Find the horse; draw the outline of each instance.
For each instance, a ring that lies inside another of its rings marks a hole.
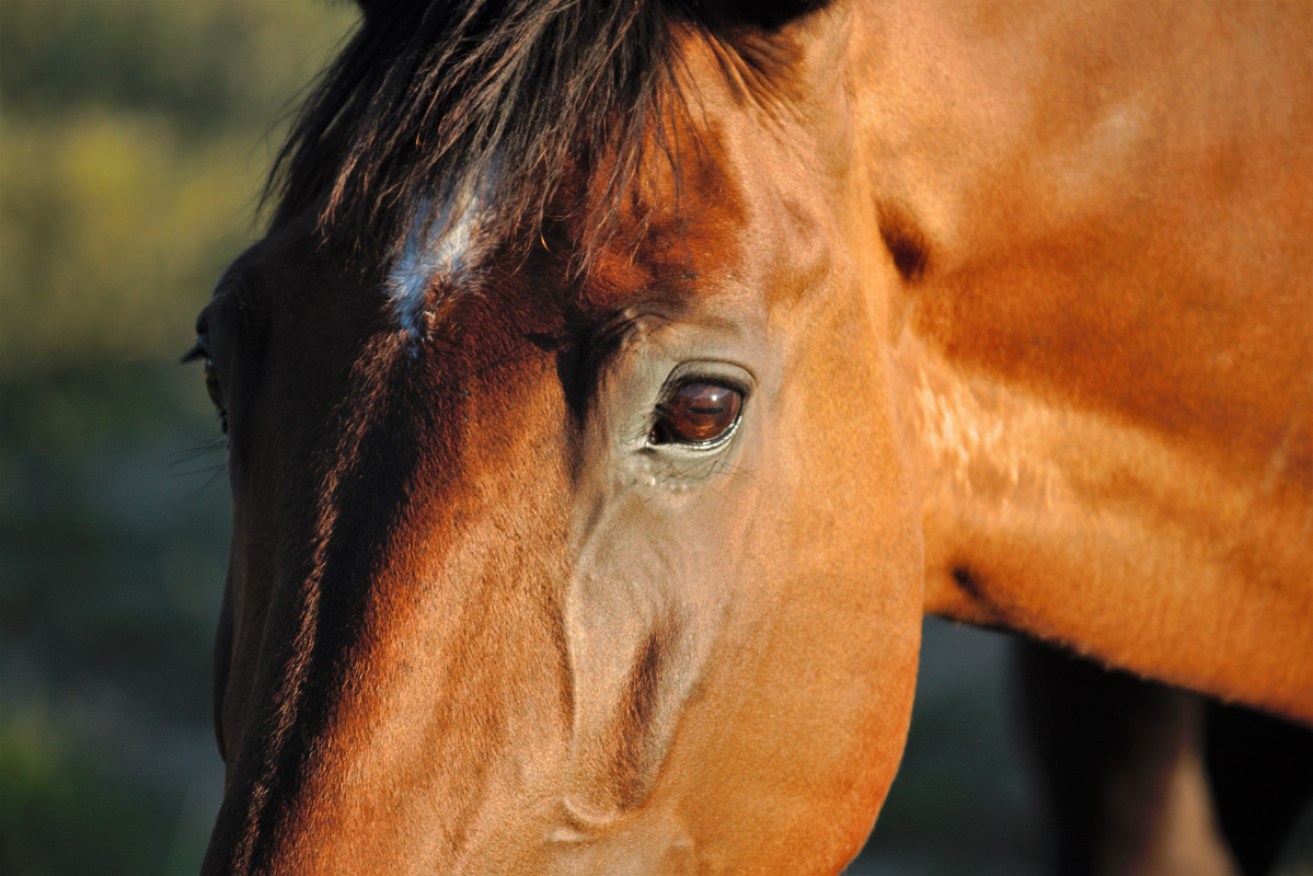
[[[924,614],[1017,631],[1123,670],[1313,723],[1313,305],[1313,55],[1313,5],[1294,3],[858,3],[851,0],[376,0],[302,109],[271,175],[269,231],[227,269],[198,319],[195,349],[227,437],[234,535],[216,646],[216,727],[227,779],[203,872],[836,873],[861,849],[893,781],[908,730]]]

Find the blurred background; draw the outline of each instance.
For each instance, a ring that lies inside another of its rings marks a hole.
[[[219,432],[197,368],[175,364],[193,340],[192,322],[225,264],[259,234],[256,196],[295,99],[355,20],[350,4],[287,0],[0,0],[0,874],[180,874],[196,872],[221,794],[222,770],[211,732],[210,653],[226,561],[229,503]],[[853,871],[926,876],[1037,873],[1042,849],[1039,821],[1020,770],[1022,756],[1009,730],[1003,637],[929,622],[917,709],[906,761],[868,853]]]
[[[220,798],[222,774],[210,724],[211,647],[226,563],[230,506],[219,429],[196,367],[175,364],[194,341],[193,322],[225,264],[256,237],[256,197],[291,101],[319,69],[355,16],[351,5],[291,0],[0,0],[0,874],[195,873]]]

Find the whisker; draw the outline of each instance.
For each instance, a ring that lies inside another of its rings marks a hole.
[[[226,449],[227,441],[222,435],[206,439],[196,439],[196,443],[192,446],[175,452],[170,464],[175,467],[185,464]]]
[[[226,436],[220,435],[210,438],[199,438],[192,436],[193,445],[175,452],[169,466],[171,476],[181,478],[190,478],[200,475],[209,475],[197,489],[198,493],[206,490],[228,470],[226,452],[228,442]],[[213,465],[194,465],[199,461],[212,457],[219,453],[225,454]]]

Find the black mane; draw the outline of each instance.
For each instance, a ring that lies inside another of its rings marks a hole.
[[[662,126],[661,102],[678,98],[674,28],[679,22],[706,32],[732,48],[737,34],[773,32],[795,17],[826,4],[824,0],[375,0],[367,4],[363,23],[308,98],[274,164],[264,198],[276,202],[274,226],[314,209],[324,238],[351,251],[381,255],[397,250],[422,203],[478,192],[493,212],[481,218],[480,231],[500,239],[535,237],[566,174],[574,168],[589,176],[586,252],[616,222],[620,195],[651,147],[677,162],[679,150]]]
[[[677,14],[669,4],[637,0],[399,0],[376,4],[305,103],[271,173],[266,197],[277,201],[274,226],[314,209],[324,236],[355,251],[394,251],[421,202],[454,194],[481,192],[495,212],[482,231],[505,236],[519,228],[540,227],[549,201],[569,169],[605,158],[608,175],[601,183],[602,201],[611,200],[640,163],[644,146],[661,140],[656,106],[672,83],[671,26]]]

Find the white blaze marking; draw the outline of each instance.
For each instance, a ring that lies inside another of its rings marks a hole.
[[[400,328],[415,338],[423,334],[423,316],[428,300],[428,294],[437,281],[453,285],[469,279],[484,252],[479,230],[489,213],[484,195],[492,186],[484,185],[479,193],[464,192],[447,198],[435,209],[429,201],[422,201],[417,209],[401,253],[389,272],[386,284]]]

